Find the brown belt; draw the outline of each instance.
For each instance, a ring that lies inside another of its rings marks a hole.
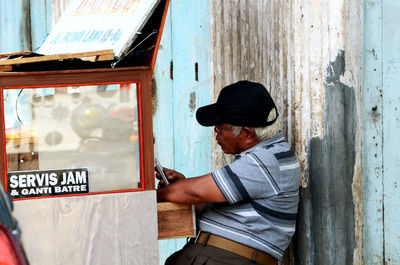
[[[242,244],[210,233],[204,232],[200,232],[195,241],[195,243],[212,246],[231,252],[246,258],[253,261],[266,265],[277,265],[277,260],[268,254]]]

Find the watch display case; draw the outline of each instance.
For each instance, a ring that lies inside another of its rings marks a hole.
[[[153,145],[150,82],[151,69],[147,67],[130,67],[132,68],[110,69],[73,70],[64,71],[11,73],[1,74],[1,122],[3,129],[1,133],[3,139],[1,164],[4,171],[2,182],[13,198],[25,198],[126,191],[154,189],[153,152]]]

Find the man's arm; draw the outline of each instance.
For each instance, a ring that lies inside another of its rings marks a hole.
[[[157,201],[167,201],[177,203],[192,204],[196,204],[210,202],[225,202],[226,200],[224,196],[216,184],[211,174],[208,174],[198,177],[184,179],[180,179],[164,187],[157,189]]]

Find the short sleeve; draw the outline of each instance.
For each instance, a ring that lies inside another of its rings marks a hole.
[[[280,190],[275,178],[279,177],[279,165],[273,154],[269,152],[256,152],[244,155],[229,165],[213,172],[212,175],[219,188],[229,203],[232,204],[243,201],[248,201],[273,196],[279,194]]]

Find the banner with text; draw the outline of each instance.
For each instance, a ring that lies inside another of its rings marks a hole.
[[[63,14],[39,49],[35,52],[46,55],[72,53],[87,52],[92,51],[112,49],[116,57],[120,57],[135,39],[139,30],[141,30],[148,18],[154,10],[160,0],[72,0],[67,9]]]
[[[73,169],[43,170],[8,172],[8,191],[12,198],[27,198],[34,197],[51,196],[75,194],[89,193],[89,173],[87,168],[77,168]]]

